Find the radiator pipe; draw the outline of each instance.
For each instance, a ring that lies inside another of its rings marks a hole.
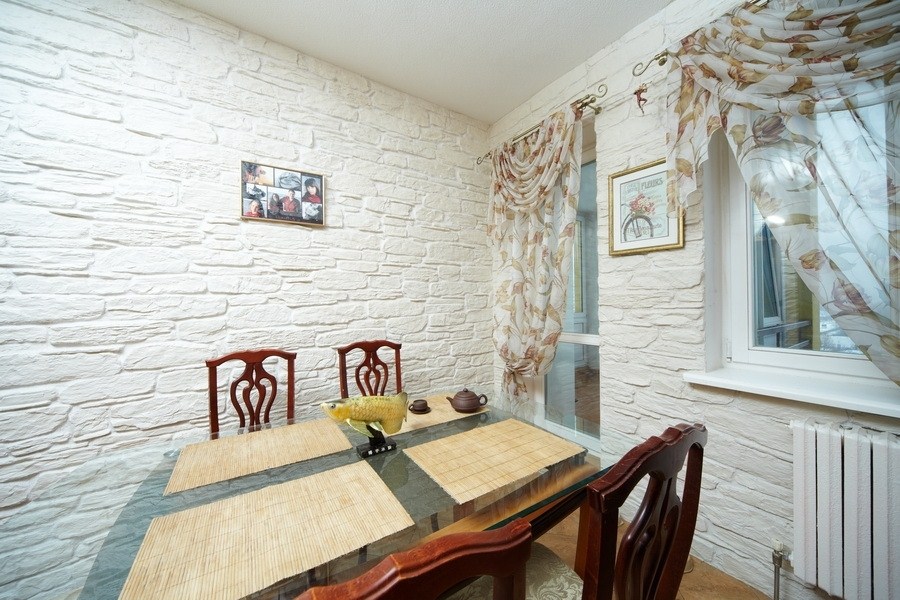
[[[780,571],[783,563],[784,553],[780,543],[778,542],[773,550],[772,557],[774,568],[774,585],[773,600],[780,600]]]

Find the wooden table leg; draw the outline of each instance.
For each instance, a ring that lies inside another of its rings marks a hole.
[[[453,510],[454,512],[454,521],[457,521],[470,515],[474,513],[475,502],[473,500],[464,503],[455,505]]]

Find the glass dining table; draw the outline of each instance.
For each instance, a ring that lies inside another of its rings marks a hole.
[[[538,535],[554,524],[559,516],[582,503],[586,486],[604,472],[598,457],[577,446],[561,459],[545,450],[557,437],[493,406],[483,411],[392,435],[398,449],[362,459],[351,445],[366,442],[366,438],[342,423],[339,427],[351,443],[350,448],[171,493],[167,490],[181,454],[190,440],[160,443],[114,452],[85,463],[33,499],[0,526],[5,548],[0,555],[0,597],[112,599],[143,595],[123,591],[157,520],[197,513],[173,528],[183,527],[208,513],[227,522],[234,508],[224,504],[236,498],[252,498],[278,486],[317,482],[300,497],[287,497],[300,508],[311,500],[328,504],[330,491],[314,487],[339,477],[340,470],[364,463],[374,472],[371,489],[386,487],[392,500],[408,518],[388,534],[336,552],[287,573],[279,573],[272,581],[262,580],[234,597],[261,599],[293,597],[311,586],[348,580],[371,567],[389,553],[413,547],[425,540],[454,532],[492,529],[521,516],[531,520]],[[486,481],[464,498],[435,474],[443,464],[457,464],[470,469],[469,477],[492,478],[484,457],[475,446],[513,425],[512,435],[524,438],[533,432],[548,437],[525,440],[512,452],[530,458],[535,466],[495,485]],[[209,537],[198,534],[185,545],[210,547],[204,560],[211,565],[232,550],[217,551],[210,540],[230,537],[230,546],[250,545],[251,563],[268,561],[266,552],[292,552],[291,539],[281,546],[266,548],[266,542],[280,533],[303,532],[295,542],[309,548],[333,533],[318,530],[328,519],[315,513],[296,529],[287,529],[287,518],[250,525],[243,530],[221,531]],[[355,495],[371,505],[373,520],[384,501],[366,498],[368,486]],[[253,500],[244,518],[252,522],[260,500]],[[423,460],[426,448],[438,451],[432,463]],[[159,597],[151,571],[148,595]],[[229,595],[206,589],[210,598]],[[277,428],[243,435],[263,436]],[[258,530],[253,540],[245,535],[250,529]],[[444,397],[433,396],[431,404]]]

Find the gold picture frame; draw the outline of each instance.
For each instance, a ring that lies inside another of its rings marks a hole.
[[[617,172],[609,175],[609,252],[611,256],[616,256],[684,248],[684,212],[679,208],[676,218],[667,215],[667,179],[665,158],[655,161]]]

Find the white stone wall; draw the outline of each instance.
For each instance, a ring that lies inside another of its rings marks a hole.
[[[76,464],[120,447],[203,433],[207,425],[205,359],[237,348],[272,346],[298,350],[298,400],[304,408],[336,395],[334,346],[365,337],[386,337],[404,342],[404,386],[413,394],[450,386],[486,387],[493,379],[489,299],[491,266],[484,233],[488,177],[472,160],[488,146],[488,127],[187,9],[159,0],[127,3],[101,0],[2,0],[0,6],[0,373],[0,519],[6,519]],[[653,67],[641,78],[631,76],[631,67],[731,7],[729,1],[675,0],[670,7],[555,82],[489,129],[491,146],[531,126],[555,108],[604,82],[611,90],[597,119],[602,419],[604,429],[638,438],[657,433],[673,421],[701,419],[711,429],[695,552],[705,560],[764,591],[772,592],[771,538],[792,539],[790,419],[814,416],[842,421],[844,413],[743,394],[725,394],[684,384],[681,371],[703,369],[705,350],[703,311],[705,246],[699,196],[689,209],[685,250],[611,259],[607,253],[606,180],[610,173],[664,156],[662,68]],[[325,229],[240,221],[238,173],[241,159],[325,174]],[[820,597],[785,577],[781,586],[784,599]],[[636,108],[632,93],[641,81],[651,84],[645,115]],[[9,544],[0,547],[8,569],[22,568],[23,555]],[[897,430],[896,423],[857,415],[855,420]],[[65,567],[64,578],[87,574]]]
[[[702,421],[709,428],[700,515],[692,552],[714,566],[771,595],[773,591],[772,539],[778,539],[791,547],[793,537],[791,420],[817,417],[824,421],[844,421],[846,412],[741,393],[727,393],[684,383],[683,371],[704,371],[706,354],[704,312],[704,254],[718,250],[704,243],[701,193],[691,200],[686,221],[686,246],[680,250],[610,258],[608,251],[608,177],[611,173],[665,157],[664,77],[667,67],[651,66],[641,77],[632,76],[632,67],[730,9],[733,3],[716,0],[676,0],[664,10],[553,83],[490,128],[492,147],[533,125],[565,103],[597,90],[599,83],[606,83],[610,93],[599,102],[604,109],[596,118],[597,147],[600,326],[601,431],[611,459],[625,450],[623,440],[637,441],[661,432],[666,426],[683,421]],[[828,597],[824,593],[807,589],[786,573],[781,579],[781,598],[787,600]],[[897,421],[856,414],[854,421],[893,431],[900,430]],[[650,86],[643,115],[638,108],[632,92],[643,82]]]
[[[404,386],[411,395],[468,387],[487,387],[492,379],[489,298],[490,262],[484,247],[488,174],[473,161],[487,146],[487,125],[394,90],[180,6],[159,0],[124,2],[101,0],[2,0],[0,8],[0,340],[0,519],[8,517],[74,466],[98,454],[168,438],[201,435],[208,428],[205,359],[243,348],[276,347],[298,351],[298,410],[316,412],[318,402],[338,396],[335,347],[359,339],[382,337],[402,342]],[[240,160],[325,174],[325,228],[240,220]]]

